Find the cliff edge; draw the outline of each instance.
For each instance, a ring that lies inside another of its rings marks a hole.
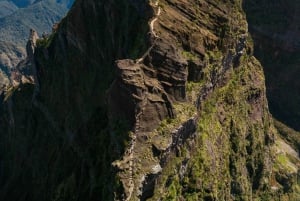
[[[278,137],[268,107],[262,66],[253,55],[253,44],[247,28],[247,23],[240,0],[231,1],[157,0],[152,1],[126,0],[77,0],[67,16],[50,37],[37,40],[34,55],[35,72],[39,85],[22,84],[2,96],[0,123],[0,162],[0,197],[4,200],[120,200],[124,201],[147,200],[279,200],[297,200],[299,196],[298,176],[299,160],[293,149]]]

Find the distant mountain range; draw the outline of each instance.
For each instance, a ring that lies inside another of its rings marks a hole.
[[[25,57],[25,46],[29,35],[29,31],[31,28],[36,30],[40,35],[43,33],[49,33],[53,24],[61,20],[61,19],[67,12],[72,5],[75,0],[0,0],[0,75],[9,73],[9,69],[17,65],[17,63]],[[6,80],[0,78],[0,84],[1,86],[1,81]]]
[[[11,13],[15,12],[18,8],[13,2],[4,0],[0,0],[0,18],[4,17],[11,14]]]
[[[1,4],[0,11],[1,12],[5,12],[6,9],[10,9],[17,10],[19,8],[25,8],[33,4],[38,3],[43,1],[45,0],[0,0],[0,6]],[[52,0],[52,2],[56,2],[65,5],[70,8],[73,2],[73,0]],[[0,15],[2,18],[4,15],[2,16]],[[8,15],[9,13],[5,14]]]

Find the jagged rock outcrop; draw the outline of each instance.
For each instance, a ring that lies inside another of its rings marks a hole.
[[[253,48],[240,1],[190,0],[183,1],[179,0],[134,1],[120,0],[77,0],[66,18],[61,22],[53,35],[39,40],[34,55],[34,61],[40,86],[38,92],[32,84],[21,85],[3,98],[5,103],[0,107],[0,159],[4,165],[0,167],[0,198],[4,200],[50,200],[120,200],[124,201],[147,200],[279,200],[283,197],[296,200],[297,185],[292,178],[284,187],[285,174],[276,174],[281,171],[286,172],[292,167],[291,179],[298,170],[297,157],[276,158],[276,133],[269,111],[265,92],[264,77],[261,65],[253,56]]]
[[[36,46],[37,41],[39,37],[36,31],[30,28],[30,32],[28,40],[26,47],[26,52],[27,56],[24,60],[20,61],[16,67],[12,68],[10,74],[11,74],[10,79],[12,83],[13,86],[16,86],[20,84],[30,83],[34,83],[35,84],[35,88],[38,89],[39,88],[39,84],[37,74],[36,62],[35,61],[34,54]]]
[[[74,0],[44,0],[40,1],[30,0],[19,0],[11,1],[1,0],[0,3],[0,69],[4,75],[0,77],[9,78],[11,74],[16,74],[15,69],[18,64],[26,58],[26,44],[28,37],[29,28],[32,28],[36,30],[41,34],[47,35],[51,30],[51,26],[63,17],[71,6]],[[22,76],[13,76],[17,78]]]
[[[146,59],[146,65],[149,61],[148,65],[155,69],[156,74],[156,78],[160,81],[164,88],[173,98],[173,100],[180,101],[184,101],[186,97],[185,90],[187,79],[188,74],[187,61],[183,57],[181,53],[174,44],[172,40],[169,38],[159,35],[159,38],[156,40],[152,49],[149,53]]]
[[[5,64],[3,65],[7,68],[1,67],[7,71],[2,71],[0,68],[0,93],[7,94],[9,94],[9,91],[13,88],[17,88],[20,84],[33,83],[35,84],[35,89],[38,90],[39,88],[39,84],[37,75],[37,71],[35,63],[34,52],[36,47],[36,43],[39,38],[36,31],[32,29],[31,28],[28,40],[27,45],[26,51],[27,57],[22,59],[18,64],[14,64],[14,66],[13,66]]]
[[[118,73],[116,81],[112,84],[108,100],[111,116],[115,118],[122,118],[128,120],[131,126],[135,126],[140,131],[150,131],[156,128],[163,119],[170,118],[174,118],[175,114],[169,95],[165,92],[162,86],[157,79],[151,78],[145,74],[143,69],[148,69],[145,65],[136,63],[132,60],[121,60],[117,62],[117,71]],[[139,125],[135,125],[137,121],[139,122]]]
[[[39,38],[39,37],[36,31],[32,29],[30,29],[30,32],[29,39],[26,46],[27,56],[29,60],[33,61],[34,57],[34,54],[36,46],[37,41]]]

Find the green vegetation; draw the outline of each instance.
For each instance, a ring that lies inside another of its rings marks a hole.
[[[39,48],[46,49],[50,46],[52,41],[57,34],[55,33],[53,33],[48,36],[44,38],[41,38],[37,39],[36,44],[38,49]]]
[[[178,58],[192,61],[203,74],[199,82],[186,81],[186,100],[172,104],[176,113],[176,118],[163,120],[153,132],[139,132],[134,136],[131,126],[125,119],[118,119],[108,106],[107,92],[114,78],[114,61],[120,58],[136,58],[147,49],[145,36],[148,30],[149,17],[141,17],[139,4],[123,0],[114,0],[104,6],[98,1],[82,0],[78,9],[61,22],[59,31],[48,38],[40,39],[35,54],[39,71],[40,91],[33,99],[34,85],[22,85],[18,90],[11,88],[7,97],[14,103],[0,106],[0,120],[1,132],[6,134],[0,136],[0,157],[4,162],[4,167],[1,166],[0,183],[7,191],[3,192],[3,200],[16,200],[21,199],[35,201],[41,200],[46,201],[124,200],[124,186],[134,185],[131,201],[137,200],[142,187],[149,187],[150,201],[194,201],[198,200],[209,201],[265,201],[269,200],[284,201],[296,196],[300,186],[295,184],[295,164],[297,160],[282,152],[276,152],[279,146],[277,142],[273,147],[275,130],[269,113],[265,94],[264,77],[261,66],[251,54],[251,41],[246,43],[247,54],[237,56],[236,47],[246,28],[240,9],[240,1],[231,1],[224,5],[213,1],[197,2],[198,8],[205,9],[193,21],[194,25],[201,23],[201,30],[205,36],[196,39],[206,54],[201,55],[183,48],[183,42],[172,50],[185,58]],[[174,8],[180,6],[185,10],[185,5],[164,3],[166,11],[178,12]],[[189,36],[191,30],[173,33],[161,30],[173,37]],[[221,31],[216,28],[228,23],[229,28],[224,27],[224,42],[215,35]],[[152,198],[151,181],[141,187],[144,178],[150,179],[155,176],[155,186]],[[131,139],[135,139],[134,149],[124,153],[127,148],[131,148]],[[166,44],[161,41],[156,53],[164,49]],[[147,60],[165,59],[154,54]],[[187,125],[192,117],[198,125]],[[155,167],[162,166],[162,171],[157,174]],[[76,40],[70,42],[69,35],[76,36]],[[153,66],[153,71],[166,69]],[[201,21],[204,12],[207,21]],[[173,66],[175,71],[177,63],[171,62]],[[188,73],[182,69],[183,77]],[[166,20],[161,18],[160,24]],[[233,16],[224,16],[228,13]],[[187,38],[186,45],[190,42]],[[176,19],[173,25],[177,25]]]
[[[189,51],[183,51],[182,53],[183,57],[187,59],[188,60],[192,60],[190,61],[197,60],[198,59],[197,55],[196,55],[193,53]]]
[[[197,112],[198,120],[197,136],[195,140],[189,139],[184,147],[178,147],[177,154],[173,156],[164,168],[161,176],[158,181],[152,201],[159,197],[166,201],[171,200],[179,200],[183,198],[190,200],[231,200],[233,195],[235,200],[251,200],[254,196],[258,198],[266,197],[269,195],[262,195],[259,191],[260,181],[268,177],[267,172],[263,171],[264,158],[268,157],[267,152],[268,148],[265,145],[265,140],[270,133],[269,126],[264,127],[262,120],[254,121],[249,121],[252,117],[253,106],[251,101],[251,97],[262,100],[255,96],[264,90],[264,81],[262,72],[259,64],[252,56],[245,56],[241,61],[241,65],[236,69],[230,69],[226,74],[230,78],[225,85],[217,87],[201,104],[201,110]],[[221,62],[223,58],[223,54],[217,51],[207,52],[206,60],[210,63],[204,70],[204,78],[200,83],[192,82],[187,82],[187,98],[191,103],[195,103],[198,94],[212,78],[212,76],[220,75],[221,71]],[[158,130],[165,135],[171,131],[177,118],[182,122],[182,113],[186,114],[190,115],[196,111],[186,108],[187,104],[186,102],[183,110],[179,110],[178,105],[173,107],[178,111],[186,111],[180,113],[181,117],[177,117],[175,120],[162,122],[161,126]],[[181,171],[183,162],[188,159],[186,170],[182,175]],[[264,121],[269,121],[269,117],[267,113],[263,114]],[[231,185],[231,191],[227,187]],[[215,75],[210,73],[215,71]],[[250,189],[253,189],[252,195]],[[252,81],[255,77],[256,81]]]
[[[273,119],[274,123],[274,125],[278,131],[278,132],[282,137],[283,138],[296,150],[300,153],[300,133],[287,126],[279,121],[275,119]]]

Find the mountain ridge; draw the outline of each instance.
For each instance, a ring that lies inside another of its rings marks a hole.
[[[0,167],[0,197],[6,200],[146,200],[275,200],[282,201],[299,199],[299,186],[297,182],[299,160],[289,146],[280,141],[269,112],[262,66],[253,55],[253,46],[240,0],[224,2],[209,0],[199,2],[174,0],[146,1],[104,0],[77,0],[67,16],[58,26],[57,30],[50,36],[36,41],[34,52],[35,84],[29,83],[10,88],[1,95],[5,103],[1,105],[0,128],[6,134],[0,133],[0,159],[5,165]]]

